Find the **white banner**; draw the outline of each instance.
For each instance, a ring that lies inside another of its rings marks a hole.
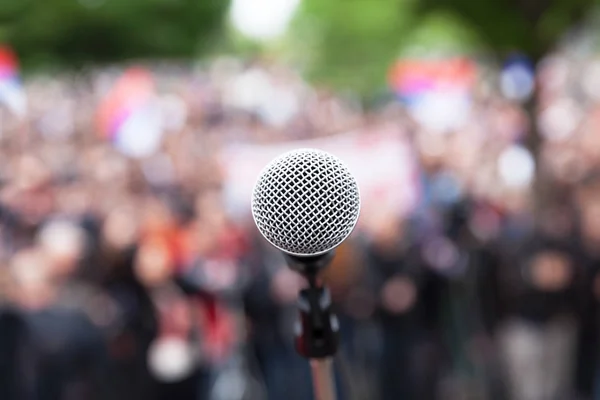
[[[357,180],[361,194],[361,215],[369,214],[374,211],[405,215],[413,209],[418,197],[418,182],[416,166],[413,153],[402,131],[396,127],[392,125],[368,131],[357,131],[315,140],[288,142],[282,144],[264,145],[249,144],[232,146],[223,151],[221,158],[225,174],[225,190],[226,198],[232,212],[239,217],[249,216],[252,189],[261,171],[272,159],[285,152],[299,148],[314,148],[329,152],[340,158],[348,167]]]

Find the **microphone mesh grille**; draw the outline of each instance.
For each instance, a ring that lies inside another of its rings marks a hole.
[[[355,179],[344,164],[336,157],[323,151],[311,149],[299,149],[284,154],[272,161],[262,172],[254,188],[252,199],[252,213],[257,226],[262,235],[274,246],[289,254],[301,256],[310,256],[322,254],[336,247],[350,235],[358,219],[360,207],[359,189]]]

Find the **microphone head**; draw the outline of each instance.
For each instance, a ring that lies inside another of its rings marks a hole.
[[[284,154],[271,161],[262,171],[254,187],[252,198],[252,214],[259,231],[268,242],[289,255],[307,257],[320,255],[334,249],[348,237],[356,225],[360,210],[360,196],[357,182],[348,169],[338,158],[326,152],[313,149],[298,149]]]

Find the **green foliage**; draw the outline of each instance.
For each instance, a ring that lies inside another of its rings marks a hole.
[[[304,0],[300,8],[298,17],[294,20],[289,37],[290,48],[296,53],[297,58],[304,60],[309,77],[336,87],[340,86],[363,93],[369,92],[380,87],[385,78],[386,72],[391,62],[397,57],[402,39],[408,32],[413,23],[412,0]]]
[[[470,28],[467,22],[451,12],[433,12],[428,15],[418,15],[420,1],[408,0],[305,0],[292,27],[290,38],[290,47],[306,64],[309,77],[321,83],[325,83],[337,88],[350,89],[363,95],[369,96],[380,91],[385,85],[388,71],[393,62],[401,55],[425,52],[429,55],[447,52],[453,53],[469,51],[482,46],[476,31]]]
[[[229,4],[228,0],[0,0],[0,40],[13,46],[26,66],[43,64],[72,66],[90,62],[99,63],[146,57],[177,58],[193,56],[206,49],[216,40]]]
[[[539,58],[549,51],[566,31],[581,21],[597,2],[597,0],[505,0],[501,1],[493,0],[422,0],[419,4],[417,11],[420,16],[427,15],[431,12],[440,10],[449,11],[459,14],[468,23],[475,28],[485,42],[498,53],[503,53],[517,50],[527,53],[535,59]]]
[[[305,0],[293,25],[288,46],[306,66],[309,77],[336,87],[348,88],[369,95],[384,87],[387,71],[394,60],[401,55],[429,55],[486,51],[500,56],[515,51],[524,52],[537,60],[549,51],[566,31],[582,20],[598,0],[354,0]]]
[[[433,11],[422,18],[420,22],[404,39],[402,43],[402,48],[400,56],[407,56],[424,57],[434,55],[452,55],[469,53],[475,50],[485,48],[485,44],[479,36],[477,31],[466,21],[461,17],[455,13],[444,11]]]

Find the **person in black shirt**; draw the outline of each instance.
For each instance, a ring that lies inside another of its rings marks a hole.
[[[436,210],[440,217],[439,226],[421,240],[420,253],[424,264],[435,278],[437,292],[433,297],[438,303],[440,318],[436,323],[442,340],[444,352],[445,379],[441,391],[457,397],[468,397],[492,399],[501,398],[502,393],[499,387],[496,357],[493,348],[490,329],[496,316],[495,306],[490,297],[493,293],[490,288],[497,259],[491,249],[492,232],[490,227],[483,226],[482,221],[490,217],[490,209],[488,204],[464,197],[442,209]],[[489,230],[489,234],[482,234],[485,229]]]
[[[600,392],[599,366],[600,354],[600,201],[600,181],[598,173],[592,173],[581,182],[574,193],[578,212],[578,231],[577,240],[578,250],[582,257],[586,284],[584,290],[585,303],[582,309],[582,324],[579,338],[578,365],[577,383],[580,394],[586,398],[591,398],[594,394],[597,399]]]
[[[439,292],[434,288],[434,276],[422,267],[417,246],[412,243],[404,230],[404,223],[394,218],[388,217],[377,224],[366,250],[366,258],[374,293],[379,293],[378,316],[381,326],[383,339],[380,378],[380,396],[381,400],[404,399],[435,399],[435,383],[433,378],[436,366],[433,347],[433,328],[436,318],[435,306],[440,303],[430,298]]]
[[[502,317],[495,329],[511,400],[560,400],[570,398],[573,394],[573,384],[577,338],[583,301],[584,275],[575,250],[567,241],[546,237],[542,232],[536,231],[512,254],[508,254],[499,267],[497,278],[499,302],[502,306]]]
[[[313,398],[309,365],[307,361],[298,354],[294,347],[294,334],[293,329],[298,313],[295,306],[298,292],[301,287],[301,276],[287,268],[285,261],[281,255],[255,236],[254,249],[250,263],[252,278],[245,295],[245,308],[250,323],[249,342],[255,353],[259,370],[265,386],[266,394],[265,399],[276,400],[283,398],[297,400],[309,400]]]
[[[15,368],[20,373],[16,382],[20,400],[64,400],[84,398],[94,400],[110,398],[107,383],[107,351],[104,331],[95,318],[94,304],[89,301],[95,294],[85,291],[72,291],[55,281],[45,253],[37,248],[31,248],[16,254],[11,264],[13,288],[9,296],[10,301],[18,309],[20,334],[13,360]]]

